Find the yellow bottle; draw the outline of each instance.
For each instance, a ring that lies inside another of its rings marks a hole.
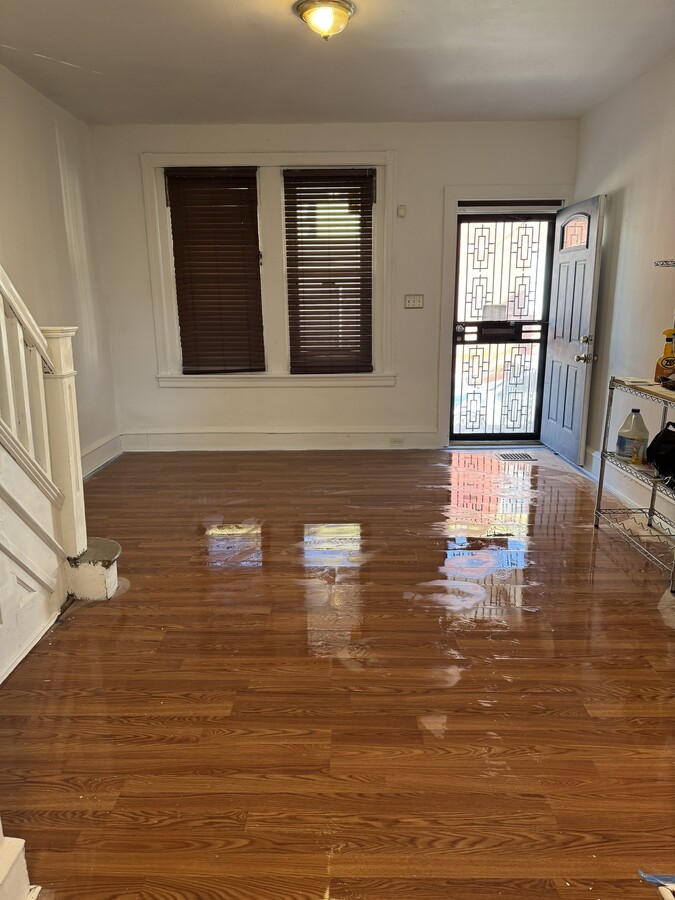
[[[666,329],[663,333],[666,337],[663,353],[658,359],[656,365],[654,381],[660,383],[670,377],[675,375],[675,356],[673,348],[673,337],[675,334],[675,329]]]

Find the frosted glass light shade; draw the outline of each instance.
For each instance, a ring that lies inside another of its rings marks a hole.
[[[354,11],[354,5],[346,0],[304,0],[296,5],[296,12],[306,23],[310,28],[326,40],[332,36],[341,32],[346,26]]]

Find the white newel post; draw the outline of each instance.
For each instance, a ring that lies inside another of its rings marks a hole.
[[[76,372],[73,365],[72,338],[77,331],[76,327],[48,327],[40,329],[47,341],[49,354],[55,370],[45,375],[45,391],[53,481],[65,497],[61,513],[62,527],[62,546],[70,558],[79,557],[87,548],[87,537],[75,385]]]

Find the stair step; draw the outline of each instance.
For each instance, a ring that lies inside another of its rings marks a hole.
[[[121,552],[121,547],[116,541],[103,538],[90,538],[87,549],[76,558],[69,559],[70,567],[68,575],[68,591],[71,596],[77,599],[90,601],[110,599],[115,593],[118,585],[117,572],[117,560]]]
[[[105,568],[109,568],[117,560],[121,553],[121,545],[112,539],[93,537],[89,539],[87,549],[79,556],[71,560],[71,565],[77,566],[87,564],[98,564]]]

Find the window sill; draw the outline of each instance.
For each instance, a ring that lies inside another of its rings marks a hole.
[[[325,388],[356,387],[388,387],[396,385],[396,375],[360,374],[328,375],[272,375],[265,373],[244,375],[157,375],[159,387],[178,388],[241,388],[260,387],[265,388],[280,387]]]

